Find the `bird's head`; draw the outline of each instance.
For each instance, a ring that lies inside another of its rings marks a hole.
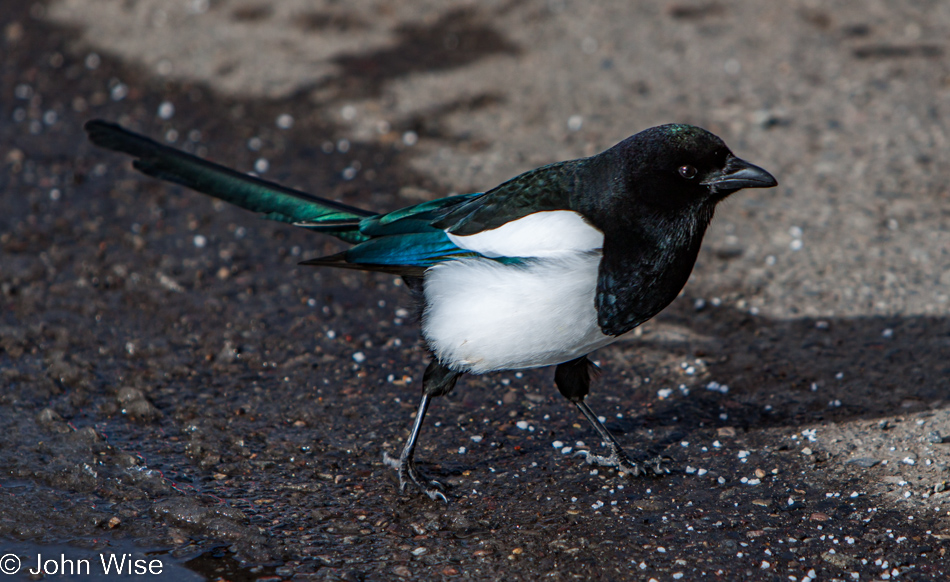
[[[627,169],[627,188],[637,192],[640,201],[661,207],[678,208],[713,205],[742,188],[769,188],[777,185],[776,179],[768,172],[735,156],[720,138],[699,127],[683,124],[668,124],[647,129],[622,142]]]

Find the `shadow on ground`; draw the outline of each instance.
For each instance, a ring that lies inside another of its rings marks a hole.
[[[394,134],[376,143],[346,143],[306,94],[276,102],[229,101],[198,85],[160,83],[106,56],[94,70],[71,47],[72,32],[46,26],[29,14],[43,4],[13,1],[0,18],[0,29],[19,25],[23,36],[3,54],[2,86],[28,89],[2,92],[2,109],[18,121],[0,124],[5,153],[2,169],[0,357],[3,387],[0,396],[0,538],[44,546],[118,547],[128,542],[167,552],[203,576],[254,579],[263,574],[355,580],[401,576],[535,579],[542,575],[616,579],[696,569],[730,579],[748,572],[801,575],[810,568],[829,576],[880,571],[883,560],[910,580],[943,576],[947,524],[921,495],[942,495],[947,467],[937,426],[950,434],[946,411],[950,325],[946,318],[868,318],[777,321],[724,306],[696,311],[683,299],[636,336],[598,354],[605,372],[589,400],[632,451],[668,454],[674,471],[664,478],[627,480],[592,469],[563,449],[584,449],[594,438],[552,387],[550,369],[463,379],[454,394],[437,402],[425,427],[420,455],[425,467],[451,485],[450,505],[400,494],[380,455],[397,451],[406,435],[424,362],[407,293],[389,276],[304,269],[297,262],[337,247],[304,231],[269,223],[179,189],[134,177],[124,160],[88,147],[80,128],[87,117],[107,117],[245,170],[262,156],[271,160],[270,178],[369,208],[391,209],[417,201],[400,194],[400,185],[446,190],[407,169],[411,153]],[[518,50],[484,25],[452,24],[462,17],[452,13],[440,20],[472,54],[423,65],[460,66],[485,53]],[[383,54],[345,56],[340,95],[377,90],[389,75],[414,71],[414,65],[375,70]],[[887,451],[865,451],[884,430],[905,430],[916,464],[886,461]],[[425,51],[438,45],[435,29],[403,29],[404,44]],[[839,443],[824,438],[843,425],[868,434]],[[182,104],[172,121],[154,114],[166,98]],[[286,112],[296,120],[292,129],[278,130],[273,121]],[[898,499],[905,490],[915,494],[903,507]],[[343,175],[361,161],[353,180]]]

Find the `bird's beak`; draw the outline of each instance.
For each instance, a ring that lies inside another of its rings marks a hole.
[[[713,188],[719,192],[733,192],[745,188],[768,188],[777,186],[777,180],[767,171],[741,159],[730,155],[722,172],[716,175],[711,176],[702,183]]]

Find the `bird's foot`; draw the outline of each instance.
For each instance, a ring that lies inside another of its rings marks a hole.
[[[383,459],[383,463],[387,466],[396,469],[400,484],[400,491],[404,491],[408,483],[411,482],[420,489],[430,498],[434,500],[440,499],[444,502],[449,502],[442,491],[444,487],[440,482],[426,478],[415,466],[414,462],[409,458],[402,457],[398,458],[391,457],[388,453],[384,452]]]
[[[578,451],[576,454],[584,457],[588,464],[615,468],[620,474],[628,474],[635,476],[645,475],[651,473],[658,475],[669,473],[669,470],[662,464],[667,460],[659,456],[638,463],[631,460],[628,455],[619,449],[612,448],[610,454],[605,456],[595,454],[590,451]]]

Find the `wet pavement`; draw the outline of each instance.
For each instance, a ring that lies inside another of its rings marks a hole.
[[[634,19],[622,2],[586,7],[570,2],[395,4],[375,13],[359,2],[349,12],[333,3],[300,13],[284,42],[270,44],[287,13],[263,4],[189,2],[158,17],[154,2],[131,3],[107,23],[86,0],[44,3],[7,0],[0,18],[0,420],[0,548],[34,565],[37,555],[124,553],[164,560],[168,579],[336,579],[873,580],[938,580],[948,578],[950,391],[950,156],[944,132],[950,110],[949,13],[943,4],[790,3],[769,11],[750,3],[646,3]],[[387,211],[451,192],[486,187],[541,163],[593,153],[650,124],[676,120],[703,124],[780,179],[779,193],[742,193],[721,208],[685,296],[626,339],[594,355],[604,372],[588,401],[632,453],[670,456],[671,474],[636,480],[589,467],[573,452],[599,447],[586,424],[554,389],[551,369],[468,377],[430,409],[418,453],[421,467],[450,486],[448,504],[401,493],[381,454],[398,452],[409,428],[426,359],[409,294],[393,276],[303,268],[297,262],[339,250],[340,244],[136,175],[125,159],[88,146],[80,125],[93,116],[110,119],[227,165],[350,204]],[[260,38],[260,55],[228,54],[194,35],[203,25],[218,39]]]

